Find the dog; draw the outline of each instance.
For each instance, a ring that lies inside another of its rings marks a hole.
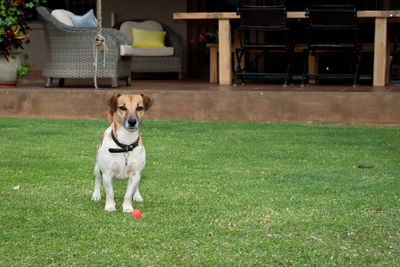
[[[139,192],[139,183],[146,161],[146,156],[140,133],[140,128],[143,122],[145,112],[153,105],[153,99],[141,93],[139,94],[117,94],[112,96],[107,100],[110,110],[108,114],[109,122],[109,126],[105,131],[102,136],[100,144],[97,150],[96,163],[94,168],[95,180],[94,191],[92,197],[93,202],[101,200],[101,178],[102,178],[106,197],[105,202],[105,211],[111,212],[116,210],[112,182],[112,178],[121,179],[128,179],[128,183],[122,207],[123,212],[133,212],[132,200],[140,202],[144,200]]]

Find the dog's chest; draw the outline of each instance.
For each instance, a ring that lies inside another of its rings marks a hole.
[[[142,171],[145,165],[145,154],[144,147],[140,146],[127,154],[123,153],[107,153],[103,154],[103,157],[99,158],[100,167],[106,171],[107,170],[111,171],[112,176],[119,179],[125,179],[134,174]]]
[[[145,150],[141,144],[132,150],[126,153],[125,152],[117,153],[112,153],[108,150],[111,148],[119,148],[109,136],[111,130],[110,128],[106,130],[102,144],[99,149],[97,159],[100,169],[104,173],[108,173],[112,176],[119,179],[125,179],[132,175],[136,173],[140,173],[144,169],[145,165]]]

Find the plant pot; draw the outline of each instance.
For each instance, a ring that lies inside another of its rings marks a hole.
[[[8,62],[2,53],[0,53],[0,87],[6,87],[15,86],[17,82],[17,69],[21,64],[21,58],[19,54],[18,53],[15,59],[8,57]]]

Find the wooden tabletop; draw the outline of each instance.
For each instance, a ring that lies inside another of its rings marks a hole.
[[[238,19],[241,17],[235,13],[237,12],[176,12],[172,14],[174,19]],[[357,11],[357,17],[362,18],[400,18],[400,10],[364,10],[360,11]],[[306,18],[305,11],[290,11],[286,13],[288,18],[293,19],[300,18],[298,19]]]

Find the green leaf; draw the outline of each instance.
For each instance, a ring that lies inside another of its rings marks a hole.
[[[25,65],[27,64],[23,64],[17,68],[17,74],[18,78],[22,78],[26,75],[28,71],[28,67]]]

